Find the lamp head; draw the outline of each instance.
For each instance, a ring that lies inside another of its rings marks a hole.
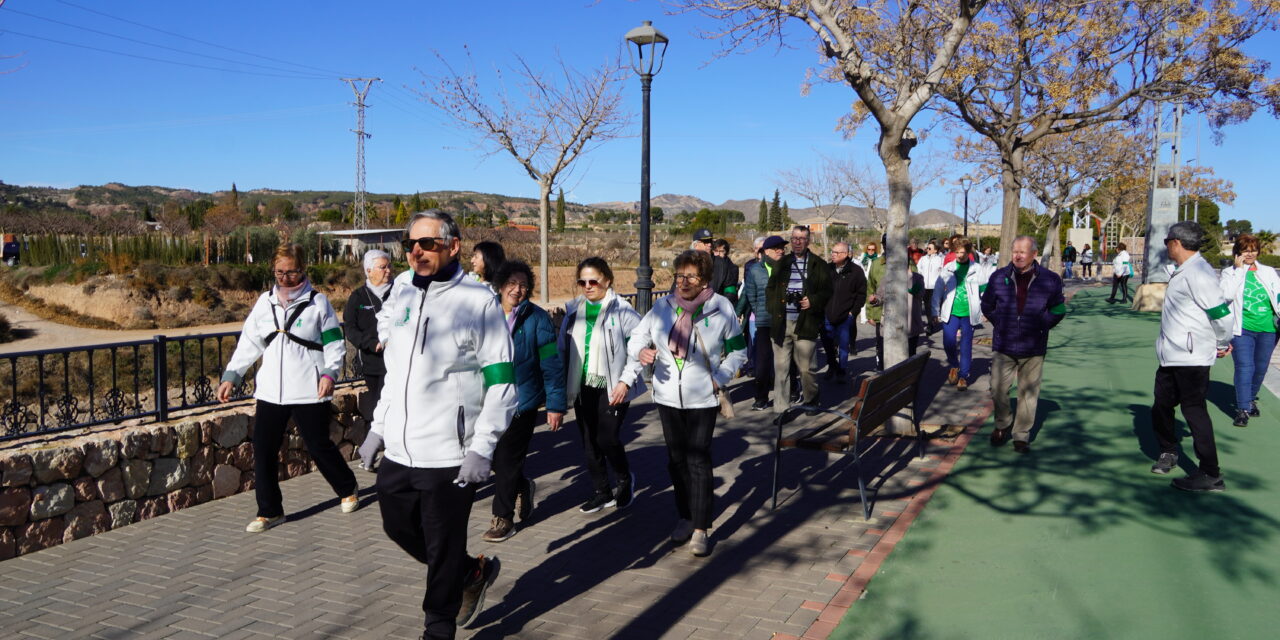
[[[654,75],[661,70],[663,59],[669,40],[664,34],[652,26],[651,21],[643,21],[641,26],[632,29],[626,33],[625,39],[635,45],[635,50],[628,48],[632,68],[640,75]],[[646,58],[646,47],[649,53]]]
[[[966,192],[972,187],[973,181],[970,175],[966,174],[960,178],[959,182],[961,186]]]

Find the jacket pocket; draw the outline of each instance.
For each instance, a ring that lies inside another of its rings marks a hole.
[[[1187,332],[1186,345],[1186,349],[1188,353],[1194,353],[1194,345],[1192,332]]]

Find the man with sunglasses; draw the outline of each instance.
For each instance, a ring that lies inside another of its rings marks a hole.
[[[385,385],[370,428],[384,439],[384,459],[378,469],[377,486],[384,528],[389,537],[428,568],[424,600],[425,638],[454,638],[457,628],[471,623],[481,609],[485,592],[497,574],[497,560],[469,556],[466,551],[469,516],[477,485],[488,480],[495,447],[517,408],[511,340],[501,307],[489,287],[466,277],[458,262],[461,240],[459,227],[447,213],[431,210],[412,214],[403,243],[411,273],[409,284],[394,289],[378,315],[378,334],[384,345]]]

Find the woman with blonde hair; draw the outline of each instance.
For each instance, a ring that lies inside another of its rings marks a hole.
[[[260,358],[262,362],[255,378],[256,407],[253,431],[254,477],[258,516],[245,528],[249,532],[261,532],[284,522],[285,518],[278,478],[278,455],[283,442],[288,421],[292,417],[316,466],[341,500],[340,505],[343,514],[358,509],[357,483],[354,474],[329,436],[330,408],[334,385],[345,357],[345,344],[335,311],[326,296],[313,288],[305,273],[305,250],[299,244],[282,244],[276,250],[271,264],[276,284],[258,299],[245,322],[242,333],[217,390],[218,402],[227,402],[250,366]]]

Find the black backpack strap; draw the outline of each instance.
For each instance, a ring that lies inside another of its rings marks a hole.
[[[288,328],[297,320],[306,308],[312,304],[317,293],[314,289],[310,295],[309,299],[298,306],[291,312],[287,318],[282,329],[273,310],[272,314],[273,322],[276,326],[276,331],[268,335],[265,341],[265,345],[269,345],[281,333],[294,342],[310,350],[319,351],[324,348],[321,344],[311,341],[303,339],[288,332]]]

